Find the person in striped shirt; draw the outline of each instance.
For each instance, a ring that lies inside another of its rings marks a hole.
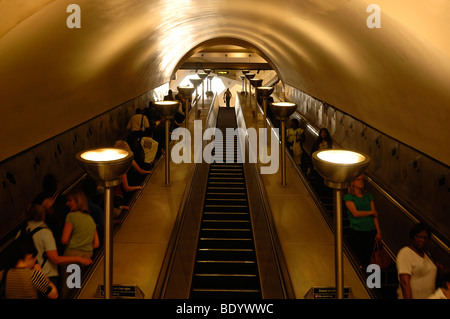
[[[42,271],[40,265],[36,263],[37,257],[37,251],[31,237],[23,238],[19,237],[15,242],[11,244],[10,253],[11,268],[0,271],[0,278],[5,297],[7,299],[39,299],[41,295],[51,299],[58,299],[58,292],[55,286]]]

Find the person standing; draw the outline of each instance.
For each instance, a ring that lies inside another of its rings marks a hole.
[[[132,133],[130,134],[134,134],[138,137],[141,137],[146,129],[150,127],[149,121],[148,121],[147,117],[143,114],[141,109],[137,107],[136,112],[136,114],[131,117],[127,125],[127,129]]]
[[[347,194],[345,194],[343,198],[347,211],[350,224],[349,234],[348,238],[349,244],[357,256],[364,270],[369,265],[372,252],[376,241],[381,240],[381,234],[378,217],[372,194],[365,189],[364,174],[362,174],[352,181]]]
[[[232,97],[232,93],[230,91],[228,87],[224,94],[224,100],[226,103],[226,107],[230,107],[230,102]]]
[[[60,284],[60,278],[58,270],[58,265],[67,265],[73,263],[79,263],[87,266],[88,265],[92,264],[92,259],[78,256],[69,257],[71,256],[60,256],[58,253],[55,239],[51,231],[45,223],[46,210],[41,206],[37,204],[31,204],[28,210],[29,219],[25,228],[25,231],[29,231],[32,236],[33,242],[38,253],[37,256],[37,261],[43,272],[55,285],[59,290]]]
[[[436,289],[437,267],[425,252],[425,247],[428,240],[431,235],[431,231],[423,224],[420,223],[413,226],[410,232],[410,241],[409,245],[404,247],[399,250],[396,263],[399,280],[399,286],[397,292],[399,299],[425,299],[434,293]]]
[[[58,292],[56,287],[43,272],[39,264],[37,264],[37,250],[34,245],[33,240],[30,236],[19,236],[11,245],[8,250],[10,253],[10,262],[12,266],[0,271],[0,283],[2,298],[9,299],[39,299],[41,295],[49,299],[58,299]]]
[[[92,258],[94,249],[99,247],[100,244],[95,222],[89,211],[87,198],[83,191],[74,188],[67,196],[67,206],[69,207],[70,211],[66,218],[61,239],[61,243],[66,246],[64,252],[64,256],[76,256],[88,258]],[[61,275],[62,283],[61,295],[66,298],[68,286],[64,284],[67,280],[67,267],[62,267],[65,268]]]

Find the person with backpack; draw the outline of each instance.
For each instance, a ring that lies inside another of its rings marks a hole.
[[[91,258],[76,256],[61,256],[58,254],[56,242],[52,232],[45,223],[46,213],[45,208],[37,204],[30,204],[27,214],[29,219],[24,229],[19,233],[19,237],[24,232],[28,232],[32,238],[37,251],[37,262],[40,266],[44,274],[54,283],[57,288],[60,288],[60,277],[58,269],[58,266],[66,265],[75,263],[79,263],[85,265],[93,264]]]
[[[42,271],[40,265],[36,263],[37,252],[30,234],[25,233],[18,237],[8,248],[8,257],[11,265],[0,272],[0,299],[38,299],[44,297],[50,299],[58,299],[58,291],[56,287]]]

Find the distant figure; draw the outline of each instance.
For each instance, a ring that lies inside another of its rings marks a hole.
[[[175,100],[174,96],[173,95],[173,91],[169,89],[168,94],[169,95],[164,96],[164,100],[167,101],[171,101]]]
[[[230,91],[228,87],[224,94],[224,100],[226,103],[226,107],[230,107],[230,102],[232,97],[232,93]]]
[[[308,169],[307,174],[308,175],[311,173],[314,168],[312,162],[312,154],[317,151],[321,150],[332,149],[333,145],[333,142],[328,130],[325,128],[321,128],[319,132],[319,134],[312,147],[310,156],[311,160],[311,162],[310,160],[311,165]]]
[[[142,115],[142,110],[139,108],[136,109],[136,114],[131,117],[127,125],[127,129],[133,134],[137,135],[138,137],[142,136],[144,131],[150,126],[149,122],[147,118],[143,113]]]
[[[291,121],[291,127],[286,130],[286,146],[291,153],[292,153],[294,157],[294,161],[299,165],[301,164],[302,149],[303,135],[304,130],[300,128],[298,119],[294,118]]]
[[[325,128],[321,128],[319,132],[319,136],[318,137],[315,141],[313,145],[311,153],[312,153],[319,150],[332,149],[333,145],[332,139],[330,135],[328,130]]]

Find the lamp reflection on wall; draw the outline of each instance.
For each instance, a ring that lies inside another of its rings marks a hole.
[[[168,186],[170,183],[170,160],[169,139],[169,129],[170,121],[174,116],[178,109],[180,105],[180,101],[157,101],[153,103],[155,108],[160,115],[165,119],[165,186]]]
[[[363,173],[370,161],[370,157],[364,154],[345,150],[325,150],[321,151],[317,151],[312,154],[312,158],[313,164],[316,170],[324,179],[325,185],[334,189],[335,223],[335,265],[336,293],[337,299],[344,299],[343,257],[342,248],[343,239],[342,222],[342,189],[348,188],[351,184],[351,181]]]
[[[126,173],[133,161],[133,153],[123,149],[113,148],[98,148],[80,152],[75,156],[80,165],[91,177],[99,182],[105,188],[104,199],[105,225],[104,234],[104,299],[112,299],[112,284],[113,274],[112,270],[113,260],[112,235],[113,217],[113,195],[112,188],[120,184],[122,175]]]

